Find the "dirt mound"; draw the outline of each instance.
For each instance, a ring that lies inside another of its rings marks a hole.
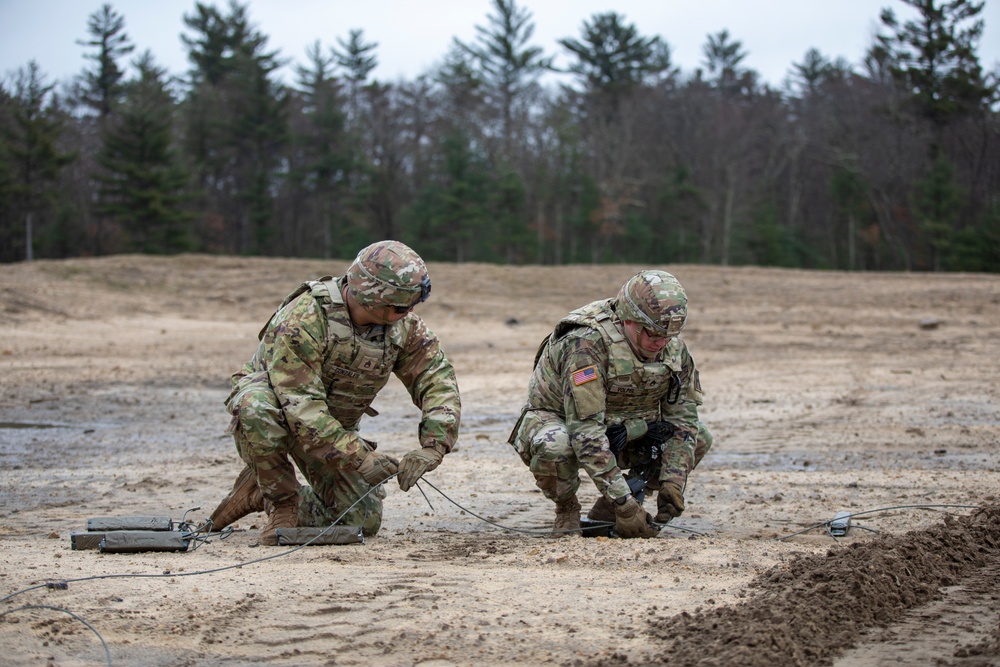
[[[806,556],[763,573],[749,585],[759,591],[746,603],[698,613],[683,612],[678,615],[653,621],[650,634],[663,643],[651,654],[637,660],[620,654],[592,664],[603,666],[619,665],[724,666],[762,667],[830,665],[863,631],[875,627],[884,627],[899,620],[905,612],[940,595],[941,587],[956,586],[984,567],[1000,565],[1000,505],[987,506],[970,517],[951,518],[930,529],[829,550],[825,555]],[[991,639],[956,652],[959,657],[1000,658],[999,629]]]

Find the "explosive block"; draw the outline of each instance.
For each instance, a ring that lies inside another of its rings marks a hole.
[[[122,516],[120,517],[105,517],[88,519],[87,526],[88,531],[100,532],[129,530],[148,531],[172,531],[172,522],[169,516]]]
[[[131,553],[155,551],[162,552],[169,552],[186,551],[191,538],[190,534],[176,531],[126,530],[106,532],[99,546],[100,552],[113,553]]]

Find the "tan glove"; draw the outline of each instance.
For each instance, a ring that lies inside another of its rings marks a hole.
[[[627,440],[630,442],[644,436],[648,430],[648,425],[642,418],[629,418],[622,423],[625,427],[627,435]]]
[[[662,485],[657,497],[657,507],[658,513],[655,518],[656,523],[667,523],[673,518],[679,517],[685,509],[683,493],[678,485],[670,482],[664,482]]]
[[[443,454],[435,448],[429,447],[423,447],[405,454],[400,464],[398,480],[400,488],[405,492],[409,490],[425,473],[433,470],[439,465],[443,458]]]
[[[621,505],[614,503],[616,519],[615,532],[620,538],[634,538],[638,537],[647,538],[657,537],[659,531],[647,523],[647,514],[633,496],[629,496],[627,500]]]
[[[372,452],[368,452],[359,465],[357,471],[368,484],[372,486],[376,486],[398,472],[399,463],[395,458]]]

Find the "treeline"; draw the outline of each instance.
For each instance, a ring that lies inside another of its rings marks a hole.
[[[0,83],[0,262],[118,253],[209,253],[347,258],[372,239],[395,238],[411,244],[428,260],[550,264],[603,262],[748,264],[854,270],[925,270],[1000,271],[1000,124],[998,120],[998,72],[984,72],[977,56],[983,1],[903,0],[915,18],[903,21],[888,7],[863,62],[854,64],[810,50],[791,66],[787,84],[777,91],[744,65],[746,51],[726,30],[706,38],[703,67],[686,74],[673,64],[667,40],[641,33],[615,11],[592,15],[573,36],[558,41],[572,65],[554,74],[553,55],[532,44],[532,13],[512,0],[496,0],[473,42],[452,41],[439,65],[410,81],[373,81],[378,46],[353,29],[330,45],[314,42],[289,85],[277,77],[284,60],[250,18],[248,6],[233,0],[223,9],[196,2],[182,34],[192,69],[175,79],[129,40],[125,18],[107,4],[91,15],[85,30],[86,63],[79,76],[57,88],[32,61]]]

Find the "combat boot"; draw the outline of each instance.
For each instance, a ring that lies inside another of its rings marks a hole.
[[[581,527],[580,516],[581,506],[575,494],[569,498],[560,502],[556,503],[556,513],[553,529],[553,533],[555,537],[570,536],[580,531]]]
[[[238,476],[231,491],[220,503],[211,515],[212,526],[211,530],[216,533],[241,518],[252,513],[264,511],[264,500],[254,475],[249,467],[245,466]]]
[[[602,495],[598,499],[593,506],[588,512],[587,517],[592,520],[602,522],[615,523],[617,519],[614,509],[611,503]]]
[[[297,494],[286,499],[273,503],[267,502],[268,519],[260,535],[260,544],[267,546],[278,546],[277,529],[282,528],[293,528],[298,526],[299,497]]]

